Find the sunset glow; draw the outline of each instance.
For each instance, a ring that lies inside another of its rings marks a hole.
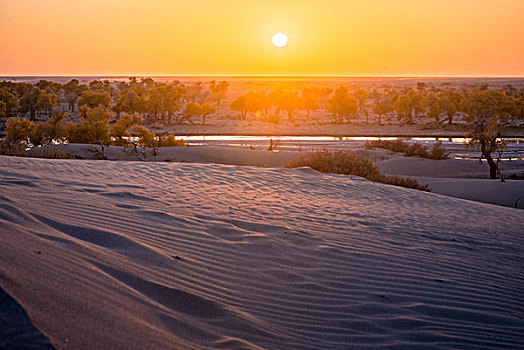
[[[0,75],[252,75],[461,76],[523,76],[524,0],[447,0],[349,1],[345,0],[307,1],[285,0],[281,1],[201,0],[189,1],[145,0],[80,0],[76,1],[54,0],[0,0],[0,51]],[[294,42],[284,50],[277,50],[267,42],[277,32],[286,33]]]

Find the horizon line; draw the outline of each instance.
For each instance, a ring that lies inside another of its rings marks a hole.
[[[42,75],[34,74],[33,75],[25,74],[19,75],[13,74],[7,75],[0,75],[1,78],[10,77],[241,77],[249,77],[262,78],[266,77],[271,78],[277,77],[288,78],[524,78],[524,75],[506,75],[451,75],[377,75],[321,75],[277,74],[273,75],[269,74],[240,74],[236,75],[230,74],[194,74],[196,75],[184,74],[179,75],[173,74],[92,74],[80,75],[59,74],[55,75],[47,74]]]

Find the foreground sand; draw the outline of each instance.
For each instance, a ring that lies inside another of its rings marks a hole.
[[[184,349],[217,348],[234,349],[461,348],[523,348],[524,304],[522,293],[524,250],[521,210],[472,202],[335,175],[320,174],[309,169],[272,169],[204,164],[39,159],[0,157],[0,286],[25,308],[32,322],[58,349]]]

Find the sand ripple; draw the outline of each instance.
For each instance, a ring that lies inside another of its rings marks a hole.
[[[35,326],[48,336],[55,347],[80,349],[111,348],[142,349],[377,349],[522,348],[524,323],[524,242],[522,212],[515,209],[465,201],[447,197],[301,169],[268,169],[219,165],[27,159],[0,157],[0,285],[24,307]]]

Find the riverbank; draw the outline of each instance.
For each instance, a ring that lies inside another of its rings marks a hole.
[[[468,130],[467,126],[458,124],[450,125],[444,124],[438,127],[431,123],[423,125],[382,125],[357,123],[353,124],[313,123],[301,120],[294,123],[284,122],[278,124],[262,122],[256,120],[242,121],[210,116],[208,125],[194,124],[185,124],[168,127],[153,127],[154,132],[165,132],[181,136],[204,135],[226,135],[233,136],[237,135],[254,136],[315,136],[338,137],[435,137],[443,138],[464,137]],[[524,137],[524,127],[511,126],[503,128],[502,136],[518,138]]]

